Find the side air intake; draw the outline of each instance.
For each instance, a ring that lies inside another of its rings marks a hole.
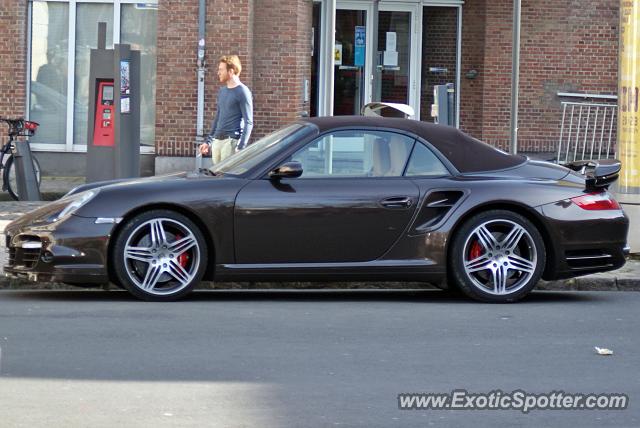
[[[460,201],[464,194],[462,191],[434,191],[428,195],[420,209],[418,216],[414,224],[413,233],[424,233],[436,228],[440,224],[455,205]]]

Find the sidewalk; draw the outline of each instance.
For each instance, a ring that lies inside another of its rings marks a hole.
[[[43,176],[41,182],[40,190],[43,201],[51,201],[61,197],[74,187],[85,183],[84,177],[61,177]],[[10,196],[8,192],[0,192],[0,203],[9,202],[15,202]]]
[[[544,290],[625,291],[640,291],[640,257],[636,256],[629,261],[619,270],[564,280],[547,282],[542,280],[536,288]],[[306,289],[319,287],[326,288],[367,288],[374,289],[387,288],[402,289],[433,288],[427,284],[420,283],[385,282],[381,283],[327,283],[323,284],[301,283],[289,283],[285,285],[280,283],[257,283],[202,283],[200,288],[245,288],[256,289],[291,288]],[[25,213],[43,205],[48,202],[20,202],[11,200],[5,191],[6,198],[0,198],[0,229],[3,235],[5,226],[14,219]],[[43,177],[41,191],[44,199],[53,200],[60,197],[75,186],[85,183],[82,177]],[[78,289],[64,284],[37,284],[21,279],[9,278],[0,273],[0,289],[5,288],[35,288]],[[1,238],[0,243],[0,272],[6,260],[5,240]]]

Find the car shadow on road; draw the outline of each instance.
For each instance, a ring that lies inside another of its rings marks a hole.
[[[316,302],[358,301],[381,301],[429,304],[427,303],[482,304],[474,301],[455,291],[439,290],[432,290],[362,289],[307,289],[303,290],[277,289],[221,289],[217,290],[196,290],[178,302],[170,302],[173,304],[210,301],[232,301],[237,302],[260,301],[293,301]],[[85,290],[13,290],[1,293],[0,298],[7,299],[53,301],[67,302],[72,301],[112,302],[116,301],[145,303],[136,299],[127,292],[122,290],[106,290],[89,289]],[[540,291],[533,292],[517,304],[554,303],[563,303],[606,300],[608,295],[604,293],[565,291]]]

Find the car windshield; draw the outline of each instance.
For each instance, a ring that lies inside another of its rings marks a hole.
[[[266,136],[242,150],[214,165],[209,169],[216,175],[222,174],[227,175],[240,175],[248,171],[287,145],[293,142],[306,133],[311,131],[312,127],[297,123],[283,128],[272,133]]]

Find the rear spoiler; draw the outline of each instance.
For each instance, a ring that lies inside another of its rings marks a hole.
[[[566,167],[578,172],[586,177],[586,190],[600,190],[607,189],[611,183],[615,182],[618,179],[621,168],[621,161],[614,159],[603,159],[601,160],[584,160],[571,162],[563,165]]]
[[[415,115],[414,109],[410,106],[405,104],[384,102],[372,102],[363,106],[360,113],[365,116],[373,116],[392,117],[409,118]]]

